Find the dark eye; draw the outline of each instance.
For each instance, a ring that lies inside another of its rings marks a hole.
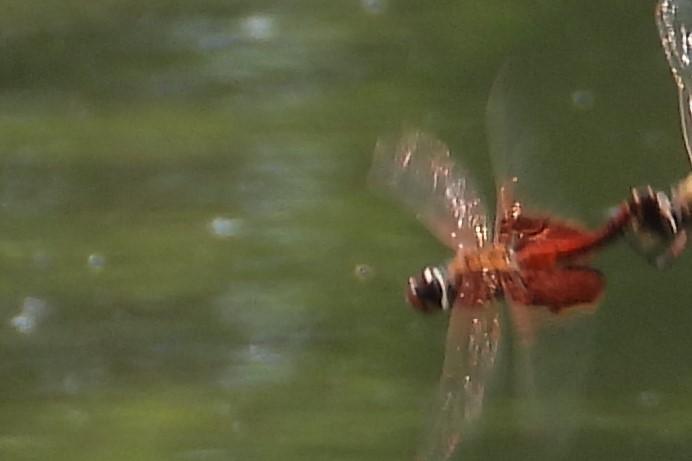
[[[633,218],[630,223],[629,232],[626,233],[626,237],[630,244],[650,261],[660,266],[668,264],[667,258],[676,251],[674,247],[678,242],[681,229],[681,218],[671,204],[670,200],[664,193],[655,191],[650,187],[639,189],[633,189],[629,205]]]
[[[429,312],[435,310],[446,310],[450,307],[452,296],[447,277],[445,272],[439,268],[433,267],[425,267],[419,275],[409,278],[409,282],[407,292],[407,299],[415,308],[423,312]]]
[[[655,191],[650,187],[639,189],[633,189],[630,201],[630,211],[634,217],[631,223],[635,231],[642,231],[654,234],[662,239],[671,238],[677,231],[677,220],[669,198],[664,193]]]

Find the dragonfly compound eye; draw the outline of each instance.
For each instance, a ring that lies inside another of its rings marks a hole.
[[[430,312],[434,310],[448,310],[453,303],[454,296],[446,272],[440,268],[434,267],[425,267],[419,275],[409,278],[407,293],[407,299],[415,308],[423,312]]]
[[[626,237],[630,244],[650,261],[660,265],[658,261],[667,254],[676,251],[675,247],[684,223],[684,219],[680,207],[676,207],[665,193],[653,190],[650,186],[632,190],[632,195],[628,204],[632,219]]]

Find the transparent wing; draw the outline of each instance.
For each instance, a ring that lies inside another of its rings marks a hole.
[[[578,413],[574,407],[590,354],[593,304],[580,309],[574,306],[557,315],[542,305],[524,305],[516,299],[530,300],[537,297],[558,301],[598,297],[599,291],[597,271],[575,269],[575,272],[535,273],[536,281],[526,280],[526,274],[504,274],[502,282],[512,328],[511,348],[514,374],[514,387],[518,400],[522,429],[545,441],[546,459],[555,459],[566,446],[565,441],[573,434]],[[531,81],[531,68],[512,61],[502,69],[492,88],[487,109],[487,127],[491,156],[497,179],[498,196],[495,237],[500,243],[512,246],[521,242],[535,228],[540,228],[546,220],[533,214],[538,206],[542,212],[561,210],[566,202],[560,197],[563,184],[568,175],[558,169],[565,158],[557,157],[550,135],[550,117],[555,115],[548,109],[553,108]],[[569,237],[569,225],[555,225],[554,234],[560,237]],[[552,171],[535,172],[529,168],[548,168]],[[555,215],[541,214],[552,219]],[[524,226],[518,231],[514,226]]]
[[[369,178],[372,185],[388,193],[412,210],[431,232],[444,243],[453,249],[482,246],[488,239],[489,234],[486,208],[465,172],[455,164],[446,145],[433,137],[419,131],[404,132],[398,139],[382,139],[378,141]]]
[[[470,307],[456,306],[451,313],[446,345],[446,353],[440,385],[437,415],[418,459],[428,461],[449,460],[464,437],[468,437],[475,421],[480,417],[486,385],[494,365],[500,336],[499,309],[497,303],[490,302],[481,306]]]
[[[692,167],[692,151],[690,143],[690,136],[692,132],[692,100],[689,91],[685,88],[679,88],[679,101],[681,117],[682,132],[686,150],[688,154],[688,158]]]
[[[486,110],[486,126],[489,149],[498,188],[496,224],[502,219],[502,213],[513,199],[514,191],[512,187],[503,190],[504,183],[519,169],[513,160],[512,152],[521,148],[520,143],[524,136],[524,132],[521,128],[522,123],[517,123],[512,120],[513,115],[509,108],[512,104],[509,100],[509,64],[505,64],[499,72],[491,89]]]
[[[550,67],[558,65],[539,56],[523,56],[509,61],[501,68],[491,89],[486,111],[486,130],[490,156],[497,183],[499,209],[509,211],[516,204],[529,208],[530,213],[556,213],[587,220],[601,218],[601,210],[593,208],[593,200],[602,184],[594,180],[586,165],[597,164],[601,167],[611,160],[589,155],[594,149],[593,140],[583,134],[582,127],[589,129],[589,118],[576,108],[570,96],[571,83],[561,83],[570,76],[557,73],[567,71]],[[583,193],[586,183],[594,194]]]
[[[660,0],[656,9],[656,20],[662,45],[679,91],[680,108],[683,136],[690,161],[692,164],[692,151],[689,138],[692,134],[692,101],[690,97],[690,88],[692,88],[692,3],[685,1],[677,0]]]
[[[535,306],[527,306],[509,300],[508,304],[514,335],[512,350],[514,389],[522,432],[529,433],[537,449],[534,454],[537,459],[563,459],[571,453],[572,438],[586,417],[582,398],[592,356],[594,332],[594,317],[589,309],[573,310],[563,314],[557,315]]]
[[[495,174],[497,195],[494,237],[497,242],[504,245],[514,245],[515,234],[512,228],[523,211],[524,200],[533,201],[542,194],[529,190],[533,182],[525,180],[532,175],[526,169],[528,165],[541,163],[536,157],[539,153],[537,136],[534,132],[532,125],[534,121],[531,111],[531,87],[519,81],[524,75],[516,62],[508,61],[499,71],[490,93],[486,111],[486,127],[491,158]]]

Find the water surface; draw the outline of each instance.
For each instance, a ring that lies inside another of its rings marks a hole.
[[[688,171],[678,126],[675,94],[653,23],[653,2],[622,2],[440,1],[433,5],[404,0],[294,1],[67,1],[52,3],[4,1],[0,23],[0,283],[0,458],[10,460],[358,460],[411,459],[423,434],[442,359],[445,318],[416,316],[402,301],[403,280],[422,265],[448,257],[445,251],[407,212],[367,189],[365,180],[376,138],[406,125],[425,128],[445,139],[488,196],[494,189],[484,125],[484,107],[495,75],[509,56],[530,56],[522,80],[538,91],[526,94],[534,104],[516,122],[538,134],[520,150],[519,166],[533,192],[567,215],[595,224],[636,184],[651,182],[663,187]],[[597,264],[609,277],[609,289],[583,349],[589,363],[572,398],[577,431],[568,439],[532,434],[523,420],[522,399],[511,392],[511,372],[501,372],[482,427],[464,448],[467,458],[508,459],[544,457],[553,443],[565,459],[684,459],[692,446],[690,309],[692,265],[689,255],[667,273],[654,272],[623,244],[601,256]]]

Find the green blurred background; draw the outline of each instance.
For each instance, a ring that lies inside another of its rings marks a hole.
[[[366,178],[376,138],[408,124],[438,133],[473,173],[478,187],[492,198],[493,183],[484,120],[485,103],[496,74],[509,56],[527,57],[516,80],[528,105],[517,107],[516,125],[530,127],[531,139],[513,158],[537,201],[594,225],[636,185],[650,182],[665,188],[690,168],[681,143],[676,96],[653,22],[653,1],[504,0],[423,2],[408,0],[139,1],[123,0],[64,1],[0,0],[0,350],[0,460],[411,460],[425,431],[442,360],[446,318],[418,316],[405,305],[402,294],[406,277],[424,265],[450,256],[410,214],[367,188]],[[458,459],[555,459],[554,445],[564,459],[686,459],[692,448],[692,286],[692,255],[684,256],[672,270],[657,273],[623,243],[599,256],[597,265],[608,277],[608,291],[580,353],[589,359],[571,397],[574,411],[564,415],[576,428],[568,436],[526,433],[522,410],[528,403],[511,391],[511,373],[498,372],[499,385],[486,406],[487,416]]]

